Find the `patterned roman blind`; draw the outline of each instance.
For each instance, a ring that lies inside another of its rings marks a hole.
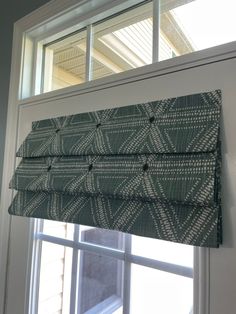
[[[17,157],[22,157],[9,186],[18,192],[9,208],[9,214],[70,222],[116,230],[143,236],[199,246],[218,247],[221,242],[220,166],[220,144],[219,135],[220,125],[221,91],[215,91],[134,105],[44,120],[33,122],[31,131],[17,152]]]

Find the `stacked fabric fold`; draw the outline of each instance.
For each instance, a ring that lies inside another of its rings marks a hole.
[[[9,185],[18,191],[9,209],[9,214],[64,221],[128,232],[134,234],[194,245],[216,247],[221,243],[220,172],[220,148],[219,135],[221,99],[220,91],[210,92],[111,109],[104,110],[33,122],[31,131],[17,152],[17,157],[23,157]]]

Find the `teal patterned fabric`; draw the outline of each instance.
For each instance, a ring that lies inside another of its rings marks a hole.
[[[23,157],[10,183],[10,187],[19,190],[9,209],[9,214],[64,221],[105,228],[166,240],[200,246],[217,247],[221,242],[220,165],[220,149],[219,134],[221,99],[221,94],[218,90],[210,92],[112,109],[104,110],[33,122],[32,130],[18,150],[17,156]]]
[[[65,221],[108,229],[117,230],[142,236],[155,238],[192,245],[217,247],[218,221],[218,206],[212,206],[207,207],[199,206],[193,206],[189,205],[154,202],[150,202],[131,200],[111,199],[106,197],[74,196],[58,193],[36,192],[18,192],[10,208],[10,213],[15,215],[48,219],[59,221]]]
[[[148,103],[98,111],[51,119],[34,122],[32,127],[32,131],[23,143],[17,153],[18,157],[63,156],[77,155],[146,154],[202,152],[208,152],[216,149],[219,129],[219,101],[220,93],[216,91],[213,93],[206,93],[152,102]]]
[[[151,201],[158,200],[162,202],[178,202],[201,205],[208,204],[214,204],[214,188],[215,180],[214,175],[216,168],[216,154],[212,153],[208,155],[198,153],[190,157],[189,155],[151,155],[147,156],[143,155],[115,156],[83,156],[35,158],[25,158],[20,164],[16,171],[10,184],[11,187],[17,190],[37,192],[37,191],[54,192],[59,192],[74,195],[78,194],[91,195],[96,195],[126,199],[143,199],[147,201]],[[149,168],[144,171],[144,164]]]

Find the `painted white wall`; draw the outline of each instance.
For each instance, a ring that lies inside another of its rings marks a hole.
[[[223,158],[222,175],[222,183],[224,244],[218,249],[210,249],[210,282],[209,313],[203,314],[236,314],[236,299],[235,295],[236,273],[236,151],[236,90],[235,81],[236,65],[235,58],[207,65],[185,70],[119,86],[69,97],[60,97],[55,101],[49,101],[45,100],[38,104],[20,105],[19,130],[19,145],[30,130],[32,121],[52,117],[128,105],[149,101],[219,89],[221,89],[223,105],[222,112],[222,129],[221,133]],[[29,219],[12,217],[8,271],[7,301],[6,314],[21,314],[25,313],[23,301],[25,297],[24,288],[26,279],[27,249],[26,242],[28,238]]]

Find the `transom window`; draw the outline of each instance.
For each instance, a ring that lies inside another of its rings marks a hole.
[[[29,31],[25,46],[25,58],[30,60],[29,55],[34,55],[36,59],[33,68],[27,67],[23,72],[23,84],[21,92],[21,98],[30,97],[29,90],[31,89],[31,94],[38,94],[76,85],[144,66],[156,62],[162,61],[236,40],[235,30],[236,24],[233,14],[236,8],[236,2],[232,0],[225,1],[223,6],[221,0],[154,0],[152,1],[137,1],[137,5],[123,9],[121,5],[111,16],[104,11],[105,18],[94,17],[76,24],[53,35],[49,32],[48,36],[38,36],[37,44],[31,47],[30,40],[35,31]],[[32,80],[28,81],[30,75]],[[32,84],[30,89],[28,84]]]
[[[58,89],[69,86],[83,83],[89,81],[125,71],[152,63],[153,37],[153,4],[151,0],[145,3],[124,11],[97,23],[89,25],[84,29],[78,31],[53,42],[51,42],[43,46],[44,75],[43,86],[43,91],[45,92]],[[169,44],[169,52],[172,48]]]

